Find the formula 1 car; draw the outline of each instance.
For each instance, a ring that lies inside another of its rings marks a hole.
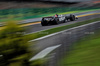
[[[55,16],[47,17],[43,17],[41,21],[41,24],[42,26],[53,25],[61,23],[65,23],[67,19],[68,22],[68,20],[72,21],[76,21],[74,20],[78,19],[75,15],[71,14],[69,15],[57,15],[57,17]]]

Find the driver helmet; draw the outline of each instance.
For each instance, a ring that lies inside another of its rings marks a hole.
[[[58,17],[58,14],[55,14],[55,17]]]

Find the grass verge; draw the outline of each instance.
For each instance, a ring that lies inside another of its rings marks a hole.
[[[42,31],[30,34],[26,35],[32,38],[29,39],[31,40],[42,37],[47,35],[61,31],[74,27],[86,24],[97,21],[100,21],[100,18],[96,18],[94,19],[88,20],[80,22],[79,22],[72,24],[58,27],[49,29],[47,30]],[[35,36],[37,37],[34,37]]]
[[[56,14],[54,13],[50,13],[48,14],[43,14],[33,15],[33,14],[25,16],[25,14],[21,14],[13,15],[6,15],[7,18],[3,17],[5,19],[0,19],[0,22],[6,22],[10,20],[9,16],[10,17],[13,17],[13,20],[18,20],[16,21],[28,19],[37,18],[43,17],[52,16]],[[79,13],[84,12],[94,11],[99,10],[100,10],[100,9],[90,9],[86,10],[78,10],[65,12],[57,12],[59,15],[64,14]]]
[[[96,31],[93,35],[89,35],[80,40],[76,42],[72,48],[74,49],[70,51],[69,50],[69,55],[66,56],[60,61],[60,63],[61,61],[60,66],[100,66],[100,30]]]

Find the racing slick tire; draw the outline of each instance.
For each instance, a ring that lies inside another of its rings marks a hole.
[[[75,21],[75,15],[70,14],[70,21]]]
[[[47,26],[48,25],[47,20],[46,22],[43,18],[41,21],[41,25],[43,26]]]

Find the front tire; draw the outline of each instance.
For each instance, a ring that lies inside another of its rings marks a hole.
[[[70,21],[75,21],[75,15],[72,15],[71,13],[70,17]]]

